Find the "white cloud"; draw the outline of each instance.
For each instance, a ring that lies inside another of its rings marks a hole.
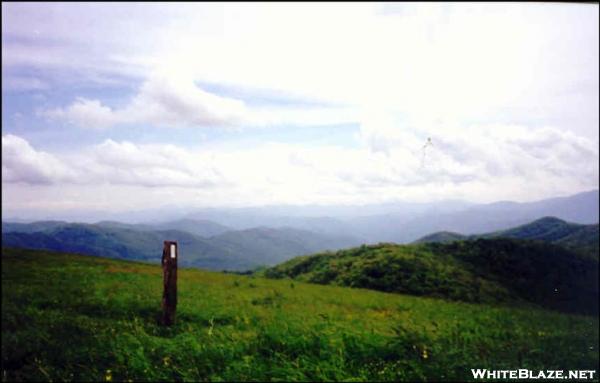
[[[594,91],[577,89],[594,98],[598,84],[597,13],[592,5],[530,4],[458,4],[446,7],[415,5],[405,5],[406,12],[395,14],[380,14],[377,5],[360,4],[346,7],[277,6],[233,7],[224,9],[225,35],[208,35],[185,33],[161,57],[160,63],[175,73],[181,70],[190,71],[195,78],[224,83],[284,90],[309,98],[340,102],[361,107],[382,107],[397,111],[416,121],[483,119],[493,122],[525,119],[532,114],[552,122],[565,115],[581,120],[577,99],[566,100],[563,93],[574,84],[593,84]],[[591,109],[583,121],[594,121],[594,113]],[[569,102],[557,110],[557,102]]]
[[[349,4],[344,6],[299,4],[173,5],[115,7],[106,5],[3,5],[13,21],[3,24],[3,66],[9,74],[34,73],[41,83],[53,86],[120,81],[142,83],[129,100],[117,106],[91,92],[64,107],[45,111],[45,115],[79,126],[101,129],[117,125],[254,127],[268,125],[322,125],[360,121],[360,147],[268,144],[269,137],[252,149],[179,148],[163,144],[149,145],[108,140],[93,147],[78,148],[73,157],[37,151],[21,141],[23,155],[13,149],[3,182],[53,183],[57,185],[109,185],[130,204],[161,200],[166,195],[179,196],[183,200],[207,204],[234,203],[371,202],[404,198],[414,199],[447,198],[528,200],[598,187],[598,4]],[[230,89],[259,90],[270,97],[282,94],[317,105],[342,105],[338,107],[304,106],[289,104],[258,105],[243,98],[203,88],[196,83],[210,83]],[[435,144],[423,155],[422,146],[430,136]],[[40,84],[21,80],[12,86],[34,87]],[[139,201],[129,195],[134,187],[142,196]],[[169,132],[162,132],[165,143],[170,141]],[[32,23],[40,33],[32,36]],[[55,17],[47,18],[48,6]]]
[[[118,142],[107,140],[101,144],[95,146],[88,150],[82,160],[88,172],[89,183],[107,182],[113,184],[123,184],[154,187],[186,187],[190,188],[203,187],[209,188],[226,185],[229,181],[201,154],[192,153],[171,145],[138,145],[128,142]]]
[[[8,134],[2,136],[2,183],[13,183],[36,184],[46,184],[63,181],[70,181],[75,174],[71,168],[53,155],[42,151],[37,151],[29,145],[27,141],[15,135]]]
[[[102,104],[99,100],[91,100],[84,98],[79,98],[68,107],[43,110],[39,114],[51,119],[58,119],[83,128],[106,128],[124,124],[144,124],[162,127],[221,127],[230,128],[274,126],[281,124],[308,125],[325,125],[358,122],[358,114],[350,108],[344,107],[304,106],[299,107],[265,106],[248,108],[243,101],[229,97],[222,97],[208,92],[195,85],[193,79],[180,73],[176,75],[155,75],[143,84],[137,93],[132,97],[127,105],[116,110]]]
[[[238,125],[246,119],[247,111],[243,102],[235,99],[221,97],[205,91],[190,82],[160,77],[155,77],[144,83],[139,91],[126,106],[120,109],[113,109],[104,105],[98,100],[89,100],[81,97],[68,107],[43,111],[41,114],[52,119],[61,119],[83,128],[105,128],[121,124],[139,123],[160,126],[233,126]]]
[[[369,118],[365,118],[361,127],[361,136],[372,152],[387,156],[394,163],[412,164],[412,169],[416,168],[416,163],[421,162],[417,172],[422,176],[420,184],[454,184],[482,182],[490,186],[489,195],[513,195],[517,198],[525,198],[529,195],[542,195],[544,190],[562,191],[566,193],[598,187],[598,141],[553,127],[531,127],[503,124],[458,126],[454,125],[432,125],[415,129],[389,117],[385,119],[376,114]],[[433,145],[423,149],[428,137],[432,137]],[[494,187],[509,183],[514,190]],[[420,176],[412,175],[418,180]]]
[[[277,91],[312,99],[341,103],[359,109],[377,107],[401,113],[414,124],[442,122],[465,124],[474,121],[528,124],[533,119],[538,123],[563,126],[582,135],[597,136],[598,112],[598,19],[597,4],[464,4],[442,5],[407,4],[396,7],[378,4],[358,4],[345,6],[300,4],[290,5],[253,4],[241,6],[226,5],[188,6],[170,5],[151,7],[143,11],[132,5],[139,17],[118,18],[128,10],[102,6],[52,7],[57,16],[80,15],[76,24],[82,36],[71,36],[63,26],[53,29],[39,11],[30,10],[42,25],[43,32],[70,42],[69,49],[81,46],[86,38],[111,53],[100,66],[120,70],[128,77],[138,68],[138,75],[149,80],[127,109],[114,111],[119,122],[133,120],[160,124],[231,125],[241,121],[250,125],[257,120],[239,100],[222,98],[193,86],[194,80]],[[4,57],[11,61],[20,56],[23,60],[9,65],[34,65],[33,59],[63,57],[44,51],[48,43],[23,54],[9,42]],[[92,12],[115,15],[97,24],[84,22]],[[30,28],[13,24],[6,30],[21,37],[31,33]],[[280,121],[277,117],[260,113],[260,121]],[[151,78],[150,68],[157,70],[166,81]],[[91,54],[80,58],[92,65],[98,56]],[[119,112],[131,112],[134,117]]]
[[[84,98],[79,98],[67,108],[59,108],[43,111],[40,114],[52,119],[62,119],[72,124],[86,128],[103,128],[110,127],[118,121],[112,109],[106,106],[102,105],[100,101],[96,100],[91,100]]]
[[[169,78],[163,77],[157,77],[147,81],[129,105],[118,113],[122,122],[145,122],[157,125],[226,126],[235,126],[244,121],[248,112],[243,102],[235,99],[222,97],[207,92],[198,87],[193,82],[173,76]]]
[[[70,154],[56,155],[37,150],[21,137],[10,135],[2,135],[2,180],[3,184],[19,183],[33,185],[40,184],[73,185],[98,185],[102,184],[121,185],[132,185],[146,187],[177,187],[190,188],[223,186],[230,182],[201,154],[192,153],[170,145],[138,145],[128,142],[119,143],[109,140],[97,145]]]
[[[476,201],[502,199],[532,200],[562,193],[567,194],[598,187],[598,146],[584,138],[552,128],[533,130],[518,126],[498,126],[471,127],[466,134],[457,134],[451,129],[431,135],[434,146],[427,148],[424,157],[420,137],[405,135],[400,142],[391,137],[386,151],[373,151],[370,147],[346,148],[335,146],[310,147],[300,144],[267,143],[251,148],[202,147],[186,149],[166,144],[143,145],[109,140],[68,155],[52,155],[36,151],[20,138],[9,135],[7,142],[15,142],[28,150],[20,150],[29,158],[41,158],[45,160],[15,162],[16,150],[3,150],[3,155],[8,158],[8,177],[2,182],[10,184],[16,181],[34,183],[53,183],[57,185],[111,185],[117,194],[126,187],[140,187],[140,194],[156,195],[178,195],[181,203],[210,205],[230,203],[236,205],[290,203],[363,203],[392,201],[401,199],[462,198]],[[63,171],[47,171],[49,164]],[[137,205],[136,198],[126,197],[131,204]],[[19,168],[23,173],[15,173]]]
[[[482,120],[486,123],[540,123],[560,126],[588,136],[597,136],[598,112],[598,12],[595,4],[407,4],[392,6],[387,4],[321,5],[302,4],[202,5],[168,4],[144,7],[132,4],[121,7],[91,4],[81,5],[46,5],[55,17],[48,19],[43,7],[10,4],[2,6],[13,21],[4,25],[3,66],[9,69],[23,67],[62,68],[71,76],[61,75],[60,80],[130,77],[147,79],[148,83],[133,100],[129,109],[113,111],[118,122],[134,120],[162,124],[227,125],[257,121],[236,99],[220,98],[194,86],[194,80],[277,91],[313,99],[342,103],[357,108],[383,107],[403,114],[415,124],[441,122],[462,123]],[[156,70],[169,81],[155,80],[150,74]],[[280,119],[260,113],[260,121]],[[129,111],[138,117],[127,116],[119,111]],[[32,40],[31,44],[23,46],[24,39]],[[78,74],[72,77],[75,62]],[[106,15],[98,22],[98,14]]]

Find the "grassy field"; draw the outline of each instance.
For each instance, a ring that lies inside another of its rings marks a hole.
[[[162,291],[162,275],[159,266],[99,258],[37,251],[2,249],[2,380],[55,381],[88,380],[113,381],[206,380],[215,381],[266,380],[270,381],[291,380],[317,381],[326,380],[472,380],[471,368],[506,369],[598,369],[598,317],[571,315],[530,308],[516,308],[465,303],[364,290],[184,269],[180,269],[177,323],[171,329],[156,325]]]

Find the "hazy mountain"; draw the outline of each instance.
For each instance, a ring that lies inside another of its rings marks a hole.
[[[178,230],[187,232],[202,237],[211,237],[232,230],[231,228],[212,221],[205,220],[181,219],[179,220],[165,222],[152,225],[153,229],[164,230]]]
[[[505,229],[524,224],[545,216],[553,216],[573,222],[582,223],[598,223],[598,190],[568,196],[526,203],[510,202],[499,202],[488,204],[472,204],[460,201],[445,201],[419,204],[401,203],[358,206],[309,207],[263,207],[236,209],[208,209],[198,210],[187,216],[194,219],[207,219],[233,228],[244,229],[261,226],[278,228],[283,226],[335,235],[350,235],[358,238],[367,243],[388,242],[404,243],[413,241],[432,232],[443,231],[469,233],[483,233]]]
[[[331,236],[308,231],[289,228],[255,228],[239,231],[230,231],[211,238],[211,242],[220,248],[229,250],[235,254],[243,254],[250,259],[261,259],[266,264],[272,265],[283,261],[300,254],[309,254],[318,251],[339,249],[359,245],[360,241],[354,238],[346,236]]]
[[[391,242],[402,243],[411,242],[433,232],[444,231],[458,233],[480,234],[503,230],[525,224],[545,216],[552,216],[575,223],[586,224],[597,223],[599,214],[599,190],[595,190],[570,196],[525,203],[511,202],[499,202],[488,204],[474,204],[461,201],[443,201],[431,203],[397,203],[351,206],[340,205],[328,206],[309,205],[303,206],[272,206],[225,209],[221,208],[187,209],[180,207],[165,207],[157,209],[118,214],[118,222],[100,222],[100,226],[117,227],[135,230],[180,230],[207,237],[221,234],[228,230],[244,230],[259,227],[279,228],[286,227],[338,237],[350,236],[366,243]]]
[[[359,239],[363,242],[373,242],[398,240],[398,228],[417,217],[435,212],[456,212],[474,205],[472,203],[451,200],[431,203],[394,203],[352,206],[276,206],[230,209],[202,209],[188,215],[191,219],[207,219],[231,227],[239,229],[247,229],[261,226],[275,228],[288,227],[339,236],[350,235]]]
[[[108,228],[119,229],[142,230],[152,230],[155,228],[151,225],[147,224],[139,224],[125,223],[117,221],[99,221],[93,225]]]
[[[166,222],[146,224],[133,224],[114,221],[102,221],[95,224],[95,225],[109,228],[116,228],[138,230],[148,231],[167,230],[174,230],[187,232],[202,237],[209,237],[223,233],[232,229],[214,222],[206,220],[181,219]]]
[[[175,238],[183,243],[197,245],[203,242],[189,233],[168,231],[158,232],[137,230],[86,224],[64,224],[59,226],[36,232],[31,231],[3,233],[3,246],[54,250],[112,257],[117,258],[143,260],[159,260],[162,249],[163,240]],[[182,262],[187,263],[187,257],[182,257]],[[199,246],[193,246],[195,250]]]
[[[21,226],[5,223],[11,231],[2,233],[2,245],[8,247],[54,250],[125,259],[132,259],[158,262],[162,253],[163,240],[177,240],[180,247],[180,263],[184,266],[193,266],[216,270],[244,270],[263,265],[271,265],[288,259],[294,256],[330,249],[336,249],[357,245],[359,240],[349,237],[337,237],[289,228],[279,229],[260,228],[240,231],[231,231],[209,238],[205,238],[180,230],[150,230],[147,225],[135,225],[107,222],[96,224],[34,223]],[[209,225],[205,227],[220,228],[222,227]]]
[[[396,238],[387,238],[391,241],[398,242],[412,241],[433,232],[442,231],[477,234],[501,230],[525,224],[537,219],[547,216],[552,216],[572,222],[588,224],[597,223],[599,219],[599,194],[597,190],[566,197],[556,198],[528,203],[504,202],[475,206],[462,211],[444,214],[429,214],[414,219],[399,227]]]
[[[20,232],[29,233],[36,232],[53,229],[59,227],[69,224],[67,222],[61,221],[37,221],[32,223],[10,222],[6,222],[2,221],[2,233],[16,232]]]

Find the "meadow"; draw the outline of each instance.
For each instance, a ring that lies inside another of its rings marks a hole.
[[[409,381],[472,380],[471,368],[549,370],[599,369],[598,317],[563,313],[526,306],[515,307],[499,304],[478,304],[381,292],[355,288],[312,284],[286,279],[271,279],[190,269],[179,269],[177,318],[174,326],[166,328],[157,324],[162,292],[162,273],[159,266],[104,258],[28,250],[2,249],[2,381],[258,381]]]

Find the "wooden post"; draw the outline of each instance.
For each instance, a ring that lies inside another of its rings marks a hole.
[[[177,269],[178,249],[177,242],[173,241],[164,241],[162,260],[163,274],[163,280],[164,288],[162,302],[162,325],[169,326],[174,323],[177,303]]]

